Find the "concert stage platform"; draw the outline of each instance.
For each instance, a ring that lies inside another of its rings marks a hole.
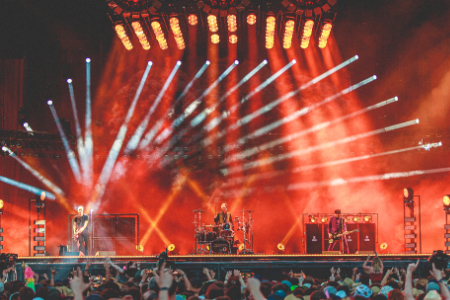
[[[291,269],[295,272],[302,270],[308,275],[312,275],[319,278],[328,272],[331,267],[341,268],[344,274],[349,274],[354,267],[361,267],[368,254],[335,255],[327,254],[318,255],[292,254],[281,254],[263,255],[255,254],[253,255],[177,255],[169,256],[169,260],[173,263],[175,268],[180,268],[188,273],[200,273],[203,267],[215,270],[217,277],[223,280],[227,270],[238,269],[244,272],[252,272],[270,277]],[[88,256],[84,257],[72,256],[49,256],[47,257],[18,257],[18,266],[23,261],[39,274],[44,273],[50,273],[50,267],[58,270],[57,279],[64,279],[73,267],[79,266],[83,269],[88,260],[91,264],[90,269],[93,275],[101,274],[104,269],[103,265],[107,256]],[[386,268],[397,267],[407,267],[407,265],[420,259],[419,272],[426,271],[430,267],[425,263],[431,254],[379,254]],[[139,262],[142,268],[154,268],[159,259],[155,256],[110,256],[115,263],[125,263],[129,261]]]

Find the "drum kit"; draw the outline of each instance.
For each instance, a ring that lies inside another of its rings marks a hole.
[[[236,216],[235,221],[238,225],[236,232],[233,223],[224,223],[216,225],[206,225],[201,222],[201,214],[206,212],[200,209],[192,211],[194,212],[195,238],[195,247],[194,254],[253,254],[253,225],[254,221],[251,216],[252,211],[243,209],[242,212],[242,218]],[[243,231],[243,242],[242,244],[235,234],[238,231]],[[248,214],[246,219],[245,214]]]

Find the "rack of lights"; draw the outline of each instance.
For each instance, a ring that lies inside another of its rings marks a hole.
[[[220,45],[237,44],[245,39],[240,38],[252,27],[256,27],[261,39],[268,50],[273,49],[275,38],[279,38],[284,48],[289,49],[293,43],[294,32],[298,37],[298,44],[303,49],[307,49],[313,39],[318,48],[325,48],[332,29],[337,12],[337,0],[269,0],[265,1],[253,0],[144,0],[139,1],[127,0],[105,0],[108,6],[108,14],[118,37],[127,50],[134,50],[138,44],[146,51],[158,45],[161,50],[166,50],[170,47],[175,47],[179,50],[184,50],[191,34],[197,36],[197,30],[206,35],[211,43]]]

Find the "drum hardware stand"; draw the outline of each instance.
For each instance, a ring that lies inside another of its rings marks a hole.
[[[245,219],[245,212],[247,211],[243,209],[242,223],[242,227],[244,235],[244,248],[241,252],[241,254],[253,254],[253,230],[249,228],[253,228],[253,220],[251,217],[251,210],[247,210],[248,214],[249,214],[248,219],[247,225],[246,226]]]
[[[195,231],[194,238],[195,243],[194,254],[199,254],[207,252],[207,249],[202,248],[202,244],[201,246],[198,242],[198,236],[199,234],[203,229],[201,221],[201,213],[206,211],[200,210],[202,209],[198,209],[193,211],[194,213],[194,221],[193,223],[195,227]],[[197,220],[197,213],[198,215],[198,223]]]

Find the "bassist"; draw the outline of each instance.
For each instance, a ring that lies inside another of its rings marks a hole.
[[[345,220],[341,215],[341,211],[340,209],[336,209],[335,211],[335,215],[330,218],[328,229],[328,235],[331,240],[332,238],[338,234],[344,234],[338,239],[334,239],[332,243],[329,244],[329,246],[328,251],[332,251],[336,243],[340,241],[342,246],[340,251],[346,253],[344,254],[349,254],[349,249],[346,237],[347,231],[347,226]]]
[[[85,214],[83,214],[83,207],[79,205],[78,209],[78,213],[74,219],[73,222],[74,237],[75,239],[79,244],[79,251],[84,253],[83,254],[87,256],[88,254],[88,230],[87,228],[89,220],[89,216]],[[83,248],[84,245],[84,250]]]

